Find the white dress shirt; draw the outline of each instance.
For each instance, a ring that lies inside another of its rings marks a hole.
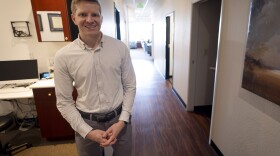
[[[54,73],[55,87],[57,102],[57,107],[63,116],[70,124],[73,129],[85,138],[85,137],[92,129],[82,118],[78,110],[91,113],[107,113],[114,110],[122,103],[122,111],[118,120],[129,121],[136,92],[136,79],[129,51],[126,45],[120,41],[105,35],[103,35],[99,46],[95,49],[89,48],[81,39],[77,39],[61,49],[56,53],[54,67]],[[78,94],[76,102],[74,101],[72,96],[73,88],[73,82]]]

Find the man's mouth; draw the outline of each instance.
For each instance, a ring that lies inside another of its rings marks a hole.
[[[94,25],[88,25],[84,27],[86,27],[86,28],[90,29],[94,29],[98,26]]]

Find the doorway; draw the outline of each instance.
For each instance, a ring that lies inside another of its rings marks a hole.
[[[191,46],[191,53],[189,87],[189,97],[187,110],[194,111],[202,109],[206,113],[211,117],[212,106],[215,78],[216,68],[216,64],[218,41],[219,27],[221,7],[222,0],[201,0],[193,4],[192,17],[192,23]]]
[[[165,79],[169,79],[172,84],[173,71],[174,57],[174,13],[172,13],[167,16],[166,17],[166,36],[165,53],[166,62],[165,71]]]
[[[116,30],[116,38],[119,40],[121,40],[121,36],[120,23],[120,13],[116,7],[115,3],[114,2],[114,12],[115,16]]]

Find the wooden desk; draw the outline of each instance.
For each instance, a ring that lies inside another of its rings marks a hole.
[[[74,138],[74,131],[69,124],[61,115],[56,106],[56,100],[54,83],[53,79],[49,79],[51,80],[41,80],[38,82],[30,86],[31,87],[33,91],[36,108],[42,137],[49,139],[70,138]]]

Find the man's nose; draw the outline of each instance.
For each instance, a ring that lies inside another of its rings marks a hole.
[[[86,21],[89,22],[93,22],[94,20],[95,19],[91,16],[87,16]]]

